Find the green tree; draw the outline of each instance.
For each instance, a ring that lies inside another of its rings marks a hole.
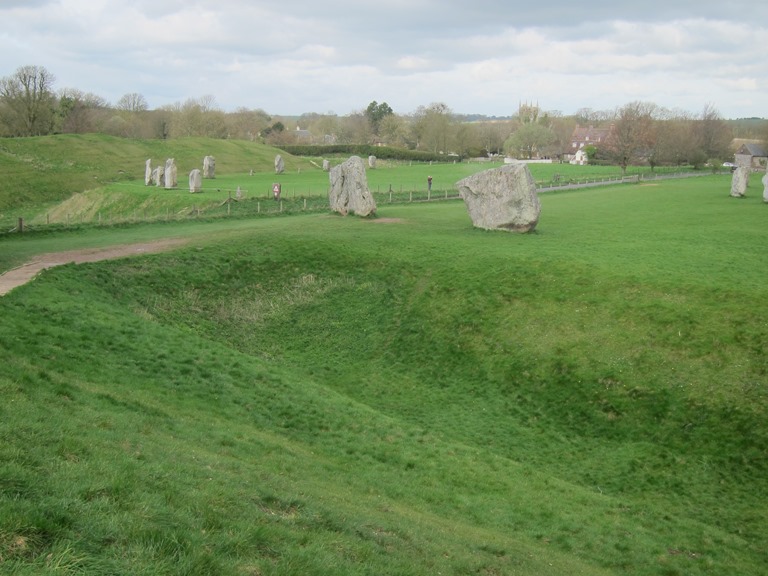
[[[541,150],[549,145],[555,140],[555,136],[550,129],[543,125],[538,123],[531,123],[525,122],[505,141],[505,149],[507,153],[515,157],[523,159],[530,159],[538,157]]]
[[[368,106],[365,111],[365,115],[370,123],[372,131],[375,135],[379,135],[380,126],[383,119],[388,116],[394,114],[393,110],[386,102],[378,103],[374,99]]]
[[[3,114],[3,121],[10,135],[23,136],[43,135],[48,134],[52,131],[54,124],[54,118],[55,96],[52,90],[55,78],[45,67],[28,65],[18,68],[14,74],[0,79],[0,101],[4,105],[0,109]]]

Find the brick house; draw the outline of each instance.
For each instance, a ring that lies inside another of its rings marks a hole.
[[[583,157],[585,153],[583,149],[588,146],[593,146],[598,147],[606,141],[611,131],[611,127],[605,128],[599,128],[592,126],[586,127],[578,125],[574,128],[571,139],[571,148],[565,159],[570,161],[577,157],[577,152],[582,151],[579,157]]]

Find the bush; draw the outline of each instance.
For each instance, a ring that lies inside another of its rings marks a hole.
[[[424,162],[435,161],[446,161],[446,157],[439,154],[393,147],[354,144],[350,145],[340,144],[342,145],[289,145],[280,147],[284,152],[297,156],[320,157],[334,155],[355,155],[363,157],[374,156],[380,159],[418,161]]]

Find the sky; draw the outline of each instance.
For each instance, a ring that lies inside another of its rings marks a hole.
[[[768,1],[651,0],[624,2],[613,0],[522,2],[515,0],[177,0],[0,0],[0,77],[10,76],[22,65],[44,66],[55,78],[54,89],[72,88],[97,95],[113,105],[128,92],[142,94],[151,109],[211,96],[220,110],[260,109],[275,117],[311,113],[344,115],[364,110],[370,102],[386,103],[398,114],[411,114],[420,107],[442,102],[456,114],[514,115],[520,103],[538,104],[541,109],[569,115],[583,109],[607,112],[634,101],[650,102],[675,111],[698,114],[711,105],[725,118],[768,117]]]

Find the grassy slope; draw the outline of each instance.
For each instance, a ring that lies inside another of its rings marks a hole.
[[[95,134],[83,135],[63,135],[51,137],[0,139],[0,173],[4,174],[0,186],[0,210],[37,205],[64,200],[74,194],[116,182],[143,181],[145,161],[150,157],[153,165],[164,164],[167,158],[173,157],[179,170],[179,181],[184,187],[189,170],[196,167],[202,169],[203,158],[207,155],[215,155],[218,172],[247,172],[251,169],[263,171],[273,167],[276,150],[270,147],[245,141],[196,138],[167,140],[131,140]],[[288,171],[310,164],[283,153]]]
[[[472,230],[461,203],[385,208],[381,216],[401,219],[393,223],[315,216],[261,220],[218,239],[223,223],[201,225],[209,241],[173,254],[57,269],[0,301],[2,313],[0,383],[4,400],[0,417],[0,568],[34,575],[59,566],[84,573],[383,574],[758,574],[765,564],[766,516],[766,298],[762,236],[765,209],[759,198],[729,199],[722,178],[546,195],[537,234],[518,236]]]

